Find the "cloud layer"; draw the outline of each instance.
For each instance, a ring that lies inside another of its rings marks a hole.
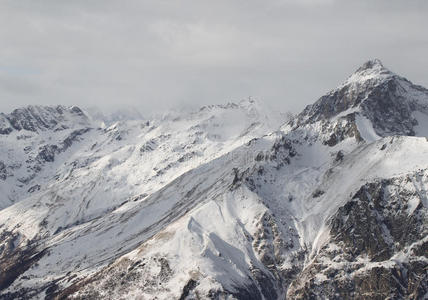
[[[122,106],[135,106],[144,113],[180,106],[198,106],[210,103],[220,103],[252,97],[284,110],[298,111],[338,84],[368,58],[380,58],[387,67],[417,83],[428,86],[428,34],[427,1],[369,0],[358,1],[310,0],[244,0],[193,1],[188,0],[128,1],[107,0],[75,1],[40,0],[0,1],[0,111],[8,111],[18,106],[30,104],[59,104],[89,106],[94,105],[112,109]]]

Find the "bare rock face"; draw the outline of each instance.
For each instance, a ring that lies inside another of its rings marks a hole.
[[[0,134],[8,134],[14,130],[20,131],[23,130],[34,132],[41,130],[50,130],[54,129],[58,130],[67,129],[68,127],[66,123],[71,118],[87,120],[87,118],[81,109],[75,106],[71,107],[57,106],[56,107],[28,106],[29,107],[14,110],[13,112],[7,115],[2,113],[0,116]]]
[[[419,107],[418,103],[413,99],[406,99],[406,85],[411,85],[410,83],[398,78],[392,77],[392,78],[377,86],[372,89],[367,97],[369,99],[362,103],[362,110],[364,115],[371,121],[376,132],[379,136],[404,135],[413,136],[415,133],[413,128],[418,123],[412,116],[413,112],[419,109],[426,110],[426,107]],[[421,90],[421,92],[428,96],[428,90]]]
[[[394,135],[404,135],[411,136],[415,135],[414,127],[419,124],[412,114],[416,111],[421,111],[425,113],[428,111],[428,107],[425,101],[419,101],[428,97],[428,90],[422,87],[413,84],[408,80],[397,75],[385,68],[379,60],[373,60],[367,62],[352,75],[348,79],[344,84],[328,93],[313,104],[306,107],[298,116],[294,123],[301,127],[304,124],[313,123],[324,120],[328,122],[333,118],[342,114],[348,115],[353,113],[354,117],[349,120],[355,124],[355,111],[370,120],[374,130],[378,135],[382,137]],[[334,145],[334,139],[328,143]],[[347,129],[341,129],[342,133]],[[349,131],[347,136],[350,136]]]
[[[75,299],[117,299],[126,295],[133,296],[128,294],[129,288],[137,282],[139,291],[145,293],[157,293],[165,290],[162,284],[169,280],[174,274],[170,267],[167,259],[162,257],[154,257],[148,261],[144,260],[134,262],[128,259],[121,260],[104,271],[97,274],[89,280],[86,280],[73,285],[62,291],[52,294],[53,299],[64,299],[68,298]],[[188,288],[191,289],[191,284]]]
[[[362,138],[358,129],[355,119],[356,117],[354,112],[350,114],[341,118],[334,124],[327,122],[324,125],[324,131],[328,137],[322,142],[331,147],[333,147],[347,138],[355,138],[356,141],[361,142]]]
[[[403,177],[381,180],[364,185],[329,221],[331,240],[322,249],[311,264],[307,266],[299,277],[292,284],[288,294],[290,298],[297,299],[318,298],[341,299],[345,298],[360,299],[383,299],[391,297],[399,299],[422,299],[428,291],[428,275],[427,271],[428,245],[428,208],[422,204],[425,195],[412,183],[427,179],[428,174],[425,170]]]
[[[55,162],[59,154],[66,152],[74,145],[83,140],[85,135],[93,128],[92,123],[82,110],[77,107],[51,106],[30,106],[18,109],[9,114],[0,114],[0,142],[2,146],[2,156],[0,160],[0,180],[5,182],[0,197],[0,209],[5,207],[43,188],[43,179],[49,171],[49,166]]]
[[[299,116],[300,121],[304,119],[310,122],[315,122],[324,119],[329,119],[351,108],[355,108],[368,99],[370,99],[374,88],[381,86],[386,82],[394,79],[397,76],[385,68],[383,66],[379,60],[373,60],[367,62],[348,78],[343,85],[323,96],[317,101],[314,104],[307,106]]]
[[[5,166],[4,162],[0,161],[0,180],[6,180],[7,176],[7,175],[6,164]]]
[[[90,131],[90,127],[77,130],[73,131],[63,140],[57,145],[56,144],[52,145],[47,144],[40,147],[37,155],[35,159],[42,164],[48,162],[52,162],[55,160],[55,156],[60,153],[64,152],[73,145],[73,143],[80,140],[81,136]]]
[[[0,268],[2,271],[0,274],[0,290],[4,290],[8,287],[20,276],[33,266],[36,265],[38,260],[46,254],[46,250],[37,249],[37,240],[28,241],[23,237],[15,233],[4,231],[0,234],[1,241],[0,246]],[[23,289],[17,293],[8,293],[1,295],[1,299],[15,299],[19,298],[24,299],[29,299],[38,293],[41,290]]]

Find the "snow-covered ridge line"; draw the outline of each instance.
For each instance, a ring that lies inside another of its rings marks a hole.
[[[370,123],[376,136],[405,135],[423,135],[422,131],[417,124],[424,124],[428,115],[428,90],[413,84],[408,80],[393,73],[384,67],[378,59],[367,62],[345,81],[342,85],[323,96],[313,104],[306,107],[289,125],[290,127],[302,126],[320,121],[328,123],[332,120],[346,119],[350,120],[367,119]]]
[[[0,298],[97,299],[268,299],[356,298],[363,294],[379,298],[419,299],[428,293],[427,257],[428,215],[428,141],[428,94],[425,90],[386,70],[377,59],[366,63],[341,86],[326,95],[278,130],[281,121],[259,103],[249,101],[221,106],[210,106],[191,112],[175,112],[151,119],[120,120],[102,128],[77,127],[60,130],[15,131],[0,137],[0,148],[5,149],[0,166],[0,189],[8,207],[0,212]]]
[[[10,133],[15,130],[19,131],[23,130],[32,132],[36,132],[40,130],[57,130],[67,129],[76,125],[85,125],[90,126],[90,122],[88,118],[82,110],[76,106],[72,106],[68,107],[59,105],[57,106],[35,106],[31,105],[26,107],[15,109],[10,114],[0,113],[0,134],[4,135]]]
[[[11,115],[4,115],[5,130],[8,134],[0,135],[0,145],[5,153],[0,159],[0,179],[5,182],[0,187],[4,194],[0,198],[0,207],[5,207],[47,187],[47,183],[54,176],[58,179],[62,178],[77,166],[92,166],[94,172],[103,165],[112,166],[126,162],[130,166],[142,165],[136,173],[142,177],[131,179],[135,182],[155,181],[156,185],[149,185],[149,189],[140,192],[132,190],[125,193],[130,197],[156,189],[187,170],[217,157],[239,146],[253,138],[261,136],[276,129],[282,122],[281,116],[272,118],[268,111],[262,109],[261,105],[251,105],[251,111],[245,108],[231,109],[216,109],[177,114],[173,117],[150,120],[125,120],[113,123],[108,127],[101,127],[77,107],[52,106],[54,107],[32,106],[15,110]],[[15,129],[9,120],[21,126]],[[98,172],[104,172],[105,166]],[[64,143],[69,146],[63,148]]]

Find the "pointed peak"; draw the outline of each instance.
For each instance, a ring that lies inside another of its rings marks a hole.
[[[359,72],[367,70],[381,69],[385,69],[385,68],[382,63],[379,59],[371,59],[364,63],[356,72]]]
[[[381,76],[389,75],[393,75],[393,73],[385,67],[384,66],[382,62],[378,59],[374,59],[366,61],[361,67],[360,67],[354,72],[353,76],[356,75],[361,76],[365,76],[369,75],[374,76],[378,75]]]
[[[385,91],[392,87],[396,86],[396,80],[406,80],[388,70],[379,59],[373,59],[366,62],[359,68],[339,86],[329,92],[312,105],[308,106],[302,114],[312,121],[322,119],[330,118],[338,115],[350,109],[357,110],[360,104],[368,99],[372,91],[376,90],[379,92],[380,90]],[[386,87],[383,89],[377,89],[381,86]]]
[[[364,84],[374,81],[381,82],[386,79],[393,77],[395,74],[388,70],[382,63],[379,59],[373,59],[366,62],[353,73],[339,88],[341,88],[350,84]]]

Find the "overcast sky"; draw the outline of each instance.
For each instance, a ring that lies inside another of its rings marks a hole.
[[[351,1],[319,0],[154,0],[66,0],[0,0],[0,111],[7,112],[19,106],[30,104],[59,104],[115,108],[123,105],[137,107],[144,113],[183,106],[195,106],[241,100],[250,96],[282,110],[298,111],[341,82],[365,61],[371,58],[379,58],[390,69],[417,83],[428,87],[428,1],[366,0]]]

